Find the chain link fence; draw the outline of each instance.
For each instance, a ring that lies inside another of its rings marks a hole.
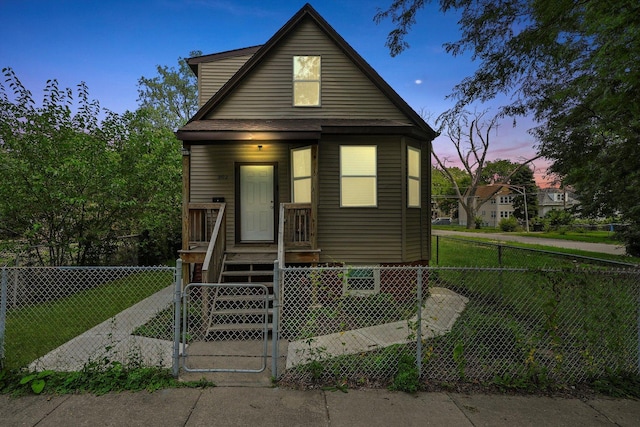
[[[112,361],[159,366],[172,366],[173,317],[172,310],[175,268],[167,267],[6,267],[2,269],[2,295],[0,307],[0,359],[7,368],[27,368],[34,370],[78,371],[90,363],[108,363]],[[166,310],[170,311],[169,322],[147,323]]]
[[[327,267],[323,268],[287,268],[282,271],[283,283],[280,338],[287,341],[286,370],[281,377],[284,382],[333,381],[348,380],[357,383],[388,382],[398,374],[401,364],[418,365],[421,379],[434,382],[465,381],[494,381],[510,383],[524,379],[537,383],[550,382],[573,384],[611,372],[638,372],[640,270],[544,269],[393,267]]]
[[[408,365],[417,367],[422,381],[517,382],[575,384],[613,372],[640,373],[640,269],[534,268],[379,266],[333,266],[329,267],[287,267],[278,271],[281,293],[267,285],[247,284],[188,285],[182,289],[182,325],[175,323],[175,267],[7,268],[1,269],[0,342],[5,367],[73,371],[92,363],[129,363],[170,367],[178,338],[183,345],[183,370],[254,372],[263,370],[269,354],[276,365],[277,377],[283,384],[346,380],[362,384],[388,384]],[[275,342],[268,346],[274,324],[278,328]]]
[[[558,252],[512,246],[504,244],[476,241],[457,237],[443,236],[435,236],[435,241],[433,259],[433,264],[441,266],[466,266],[520,268],[554,268],[558,269],[571,268],[637,268],[637,264]],[[544,244],[543,238],[540,243]]]

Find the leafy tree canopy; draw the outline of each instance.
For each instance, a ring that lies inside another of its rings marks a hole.
[[[454,55],[470,52],[478,65],[477,70],[454,87],[452,95],[459,110],[476,101],[488,101],[500,94],[509,94],[511,101],[501,109],[507,115],[532,115],[541,125],[532,131],[539,141],[539,153],[554,161],[550,170],[560,175],[565,184],[573,185],[581,196],[583,212],[594,215],[620,213],[636,231],[626,237],[640,239],[640,66],[640,3],[635,0],[600,1],[596,0],[439,0],[442,12],[459,11],[461,38],[445,44],[445,49]],[[391,54],[395,56],[408,47],[405,37],[416,22],[416,13],[431,1],[425,0],[394,0],[388,9],[378,11],[374,20],[391,19],[396,27],[389,35],[387,41]]]
[[[98,102],[90,99],[88,89],[83,82],[75,89],[61,89],[54,79],[47,83],[42,105],[37,105],[30,91],[25,88],[12,70],[5,67],[3,72],[8,89],[0,82],[0,223],[9,224],[12,233],[26,240],[30,246],[39,248],[40,263],[54,265],[79,264],[101,264],[109,262],[119,236],[142,232],[152,218],[160,218],[172,203],[178,206],[180,196],[179,145],[170,132],[152,125],[145,109],[120,115],[101,110]],[[161,179],[178,183],[163,191]]]
[[[512,160],[498,159],[493,161],[488,161],[484,167],[480,179],[482,184],[505,183],[507,184],[513,172],[520,167],[520,164],[510,161]]]
[[[157,65],[157,75],[151,78],[141,77],[138,81],[138,101],[141,108],[146,108],[153,113],[150,117],[156,124],[174,130],[182,126],[198,111],[197,79],[184,58],[178,58],[179,68]],[[189,53],[191,57],[202,55],[202,51],[193,51]]]
[[[437,168],[432,168],[432,196],[441,211],[453,216],[458,207],[458,198],[454,184],[451,182],[449,177],[453,178],[459,188],[465,188],[469,186],[471,180],[468,174],[460,168],[454,167],[447,167],[448,174]]]

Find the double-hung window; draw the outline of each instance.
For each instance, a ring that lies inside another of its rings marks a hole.
[[[297,107],[307,107],[320,106],[321,102],[320,92],[321,80],[321,56],[293,56],[293,105]]]
[[[420,192],[420,185],[421,181],[420,164],[420,150],[412,147],[408,147],[407,154],[407,193],[408,207],[421,207]]]
[[[340,175],[341,207],[377,207],[377,146],[340,146]]]

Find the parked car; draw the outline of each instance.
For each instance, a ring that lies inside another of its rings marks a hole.
[[[437,218],[432,221],[432,225],[450,225],[451,223],[451,218]]]

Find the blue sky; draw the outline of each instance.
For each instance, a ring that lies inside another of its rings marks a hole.
[[[57,79],[62,87],[73,87],[83,81],[87,83],[91,98],[98,99],[102,107],[119,113],[137,108],[137,81],[142,76],[155,77],[157,65],[177,66],[177,57],[187,57],[190,51],[201,50],[204,54],[263,44],[303,6],[306,1],[154,0],[116,0],[112,1],[72,0],[0,0],[0,68],[11,66],[26,87],[32,91],[38,100],[48,79]],[[377,24],[372,20],[378,8],[386,8],[392,0],[319,0],[309,2],[377,72],[418,112],[426,111],[435,116],[452,106],[452,101],[445,99],[455,84],[475,70],[468,56],[455,58],[445,52],[442,46],[443,42],[458,40],[457,16],[438,11],[437,6],[429,5],[419,14],[417,23],[407,40],[412,47],[393,59],[384,45],[391,22]],[[494,133],[489,158],[516,159],[532,155],[535,142],[526,132],[526,120],[522,120],[515,130],[508,120]],[[447,141],[442,136],[435,141],[436,152],[455,157]],[[538,168],[543,168],[542,162],[535,162]]]

